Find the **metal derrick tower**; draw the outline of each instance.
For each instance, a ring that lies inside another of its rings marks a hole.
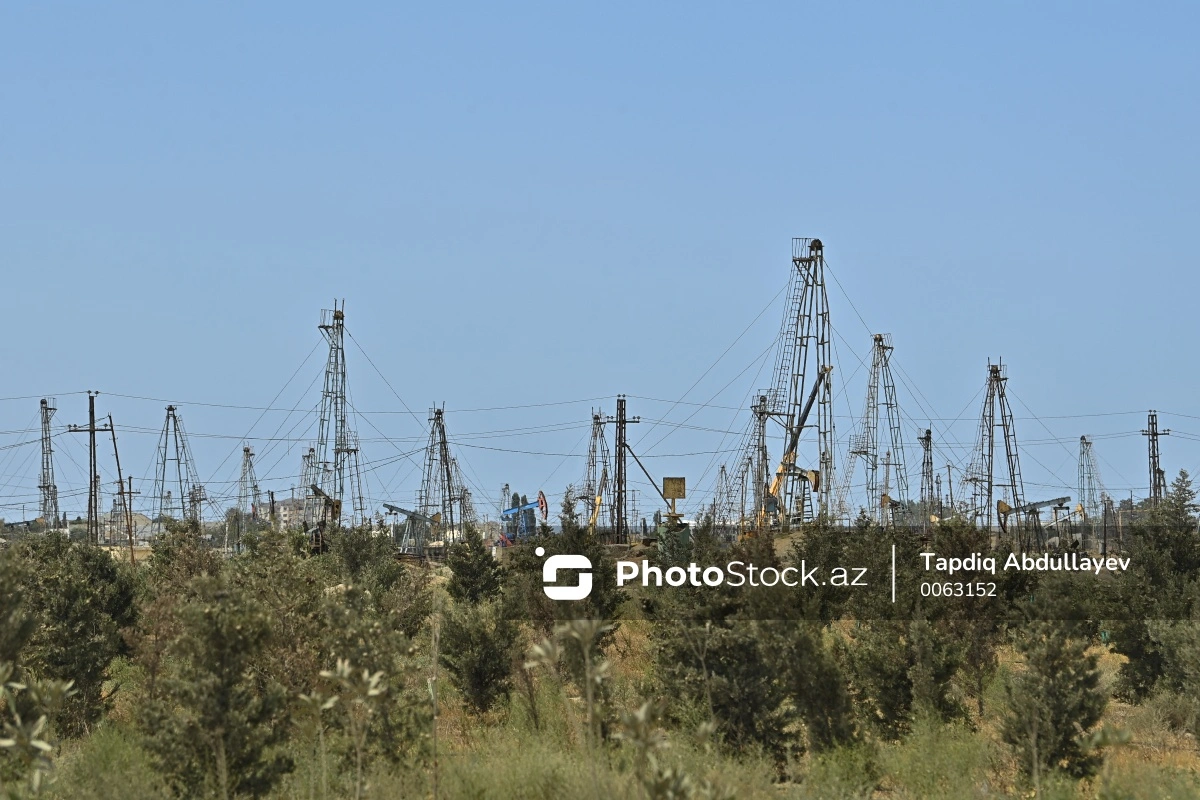
[[[744,489],[738,476],[729,474],[726,465],[722,464],[719,469],[716,481],[716,487],[709,511],[715,533],[726,536],[732,533],[739,520],[739,497]]]
[[[54,398],[43,398],[40,402],[41,430],[41,450],[42,460],[39,485],[38,487],[41,493],[41,503],[40,514],[49,529],[56,530],[60,528],[61,522],[59,515],[58,494],[54,476],[51,425],[52,418],[57,409]]]
[[[1078,473],[1078,492],[1079,502],[1083,507],[1084,519],[1091,520],[1099,519],[1104,512],[1104,506],[1108,499],[1102,484],[1093,449],[1093,442],[1086,436],[1080,436],[1080,443]]]
[[[941,493],[937,487],[940,481],[935,482],[932,448],[932,430],[927,428],[924,434],[917,439],[922,448],[922,464],[920,494],[920,502],[923,524],[928,521],[937,501],[935,498]]]
[[[239,484],[237,515],[238,527],[238,545],[241,541],[241,534],[247,530],[250,523],[258,519],[258,512],[261,502],[261,494],[255,473],[253,460],[254,456],[252,449],[248,445],[243,447],[243,454]]]
[[[470,496],[457,461],[451,454],[446,432],[443,408],[433,407],[430,413],[430,433],[427,446],[423,478],[418,500],[420,513],[433,520],[440,526],[447,544],[461,533],[461,527],[475,523],[475,516]]]
[[[611,454],[605,433],[606,425],[616,421],[601,410],[593,412],[585,475],[582,484],[579,499],[583,501],[589,526],[594,517],[598,521],[602,514],[607,513],[610,527],[615,528],[616,506],[612,498],[610,478]]]
[[[351,513],[350,524],[362,524],[366,519],[365,499],[362,490],[358,436],[349,426],[344,338],[344,300],[341,306],[335,300],[333,309],[322,309],[319,329],[329,345],[321,403],[317,444],[304,458],[305,507],[304,518],[306,526],[312,526],[323,516],[328,499],[332,499],[339,516],[349,493]],[[340,516],[331,522],[336,526],[341,524]],[[322,492],[313,491],[314,485]]]
[[[906,509],[909,494],[899,411],[895,385],[890,366],[890,356],[894,349],[889,334],[874,334],[866,400],[859,433],[851,437],[847,470],[839,487],[838,500],[839,516],[847,516],[846,499],[856,463],[860,458],[864,461],[866,477],[866,508],[871,519],[884,526],[894,521],[894,508]],[[889,446],[889,467],[894,468],[895,490],[886,487],[881,491],[879,483],[879,427],[881,391],[888,424]]]
[[[174,406],[167,406],[164,426],[159,438],[153,498],[154,508],[153,524],[155,533],[162,533],[164,518],[195,521],[198,525],[202,519],[202,506],[207,497],[203,486],[199,480],[193,459],[181,421]]]
[[[1006,396],[1007,373],[1003,365],[989,363],[987,388],[982,410],[974,456],[966,480],[973,485],[973,503],[975,518],[989,530],[998,517],[996,501],[1002,499],[1020,514],[1024,504],[1024,488],[1020,469],[1015,426],[1011,409]],[[995,468],[996,428],[1001,428],[1006,459],[1007,475],[1003,482],[998,481]]]
[[[1141,434],[1148,437],[1148,452],[1150,488],[1150,504],[1156,506],[1160,503],[1166,492],[1165,472],[1160,465],[1160,452],[1158,439],[1160,435],[1170,435],[1170,429],[1159,431],[1157,421],[1157,412],[1151,409],[1148,413],[1147,429],[1141,430]]]
[[[776,417],[785,429],[785,444],[781,462],[781,482],[777,496],[779,520],[787,524],[794,524],[832,513],[835,487],[834,460],[835,435],[832,402],[832,386],[826,375],[832,370],[830,315],[824,276],[823,244],[820,239],[794,238],[792,242],[792,269],[787,295],[787,303],[776,360],[772,387],[756,407],[755,438],[752,442],[758,461],[753,472],[765,482],[767,466],[758,431],[765,428],[765,417]],[[802,460],[797,450],[802,428],[816,428],[816,452]],[[761,515],[768,501],[762,488],[756,487],[756,509]],[[811,409],[809,396],[815,404],[815,423],[804,418],[805,410]],[[809,483],[815,465],[816,480]]]

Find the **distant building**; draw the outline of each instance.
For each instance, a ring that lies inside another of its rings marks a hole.
[[[301,526],[303,522],[304,500],[300,498],[290,498],[282,500],[276,500],[275,505],[275,512],[278,526],[283,529]],[[269,508],[265,508],[266,514],[261,514],[265,518],[269,513]]]

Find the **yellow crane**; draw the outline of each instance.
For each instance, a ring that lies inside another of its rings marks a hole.
[[[789,432],[789,437],[778,467],[771,483],[767,488],[767,496],[763,505],[758,511],[756,529],[761,530],[767,527],[769,507],[773,506],[775,513],[784,512],[781,493],[785,477],[795,469],[799,439],[822,384],[832,370],[832,366],[828,366],[820,371],[800,416]],[[820,471],[809,469],[800,474],[810,485],[813,492],[819,491],[821,483]],[[757,531],[746,531],[746,536],[755,536]]]

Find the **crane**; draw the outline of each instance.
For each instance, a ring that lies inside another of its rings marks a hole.
[[[775,475],[767,490],[767,497],[763,507],[759,510],[757,527],[761,529],[766,526],[768,511],[778,514],[783,511],[780,493],[785,477],[794,470],[800,436],[823,382],[828,379],[828,375],[832,370],[832,366],[826,366],[818,375],[817,379],[795,426],[790,430],[787,442]],[[819,491],[821,478],[820,473],[816,470],[806,470],[802,474],[814,491]]]
[[[592,511],[589,521],[588,530],[589,535],[594,536],[596,532],[599,516],[603,499],[603,494],[606,488],[607,480],[607,464],[602,469],[601,475],[594,499]]]

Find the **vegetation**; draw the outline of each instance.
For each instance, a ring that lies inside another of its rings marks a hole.
[[[1116,576],[997,575],[997,594],[974,604],[927,596],[893,604],[839,585],[691,588],[656,593],[615,587],[615,557],[566,514],[561,535],[540,534],[497,559],[474,530],[452,547],[443,565],[404,563],[395,557],[387,537],[356,529],[331,536],[329,553],[312,556],[292,532],[251,531],[238,554],[225,558],[207,547],[194,526],[173,525],[136,570],[85,544],[41,532],[0,551],[0,797],[103,798],[394,798],[725,798],[1200,797],[1200,549],[1190,479],[1181,473],[1161,506],[1125,532],[1130,572]],[[718,565],[736,560],[780,568],[801,564],[862,564],[885,570],[893,543],[904,565],[925,549],[956,555],[989,549],[984,535],[968,527],[943,522],[924,540],[863,524],[849,535],[814,523],[784,540],[752,539],[726,547],[704,527],[633,556],[665,570],[691,561]],[[551,603],[541,590],[542,559],[558,553],[584,553],[593,564],[593,592],[582,601]]]

